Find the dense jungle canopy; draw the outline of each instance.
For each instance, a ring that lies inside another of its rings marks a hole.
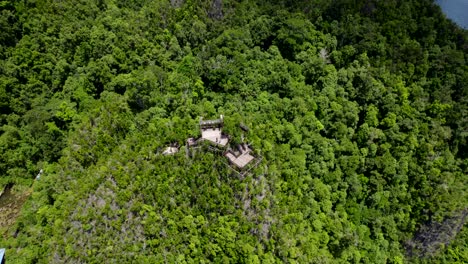
[[[433,0],[327,0],[304,1],[218,0],[75,0],[0,1],[0,187],[31,193],[14,223],[1,228],[0,247],[5,247],[8,263],[434,263],[468,263],[468,229],[465,224],[468,211],[468,33],[447,19]],[[250,128],[244,138],[263,159],[259,166],[243,177],[238,177],[217,153],[201,151],[188,159],[183,151],[171,156],[160,155],[162,150],[171,143],[185,144],[187,137],[199,135],[198,118],[215,118],[225,115],[225,129],[235,143],[241,141],[239,122]]]

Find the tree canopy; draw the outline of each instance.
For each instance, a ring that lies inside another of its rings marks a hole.
[[[430,0],[242,1],[141,0],[15,1],[0,1],[0,186],[32,186],[33,191],[13,226],[1,230],[0,245],[7,248],[8,263],[219,263],[468,263],[468,232],[465,226],[468,202],[468,33],[444,17],[439,7]],[[183,151],[171,156],[160,155],[163,149],[174,142],[184,147],[186,138],[199,136],[198,117],[215,118],[223,113],[226,127],[235,142],[247,141],[263,159],[259,166],[240,179],[217,153],[199,150],[188,158]],[[238,123],[250,129],[241,132]],[[33,180],[42,168],[40,180]]]

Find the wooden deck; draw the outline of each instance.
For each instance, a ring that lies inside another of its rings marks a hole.
[[[254,159],[254,157],[248,153],[242,154],[239,156],[238,157],[234,156],[235,155],[230,152],[228,152],[224,155],[228,158],[230,162],[238,168],[242,169],[243,168]]]
[[[253,160],[256,158],[254,156],[250,154],[252,150],[250,148],[247,144],[241,144],[237,146],[237,151],[232,149],[228,150],[225,154],[225,157],[234,165],[238,168],[242,169]]]

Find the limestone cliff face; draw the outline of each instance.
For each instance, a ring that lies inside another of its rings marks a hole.
[[[207,6],[210,5],[210,6],[208,12],[207,11],[208,15],[211,19],[214,19],[219,20],[224,18],[223,8],[223,4],[222,0],[212,0],[210,4],[209,1],[205,1],[207,2]],[[170,0],[171,6],[174,8],[180,8],[184,3],[185,5],[185,0]]]
[[[208,15],[210,18],[219,20],[223,18],[224,17],[223,10],[223,5],[222,0],[213,0],[211,6],[211,8],[208,14]]]
[[[178,8],[182,6],[185,2],[185,0],[171,0],[170,3],[171,1],[171,6],[175,8]]]

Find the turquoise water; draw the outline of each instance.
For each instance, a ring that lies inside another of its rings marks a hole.
[[[460,26],[466,29],[468,29],[468,0],[436,0],[435,2],[440,6],[445,15]]]

